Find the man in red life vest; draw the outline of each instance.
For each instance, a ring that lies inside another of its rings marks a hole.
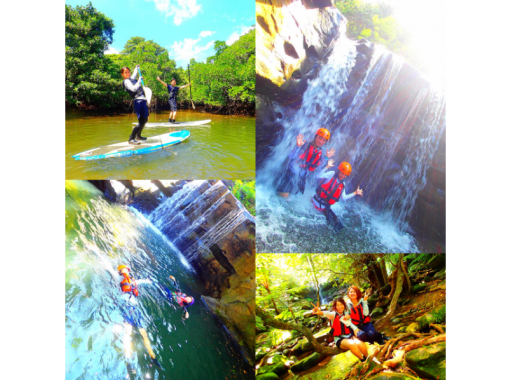
[[[118,282],[122,294],[123,304],[121,307],[125,323],[123,343],[126,359],[131,362],[132,358],[131,336],[133,327],[137,328],[143,339],[144,345],[148,352],[151,358],[153,363],[160,367],[152,348],[145,327],[146,323],[138,307],[138,301],[137,299],[140,295],[138,286],[142,284],[151,284],[152,280],[144,279],[136,281],[130,274],[130,269],[125,265],[119,265],[117,269],[118,273],[116,273],[112,270],[109,270],[113,278]],[[136,370],[129,361],[127,364],[128,371],[131,376],[136,375]]]
[[[298,192],[304,193],[306,183],[306,179],[309,172],[313,172],[324,167],[327,162],[323,155],[321,147],[330,139],[330,134],[328,130],[324,128],[318,129],[312,142],[305,144],[304,136],[300,133],[296,139],[296,146],[289,155],[287,161],[288,163],[279,185],[277,187],[277,191],[280,196],[286,198],[290,193],[294,194]],[[335,149],[333,148],[326,151],[326,157],[330,158],[335,154]]]
[[[346,162],[342,162],[335,171],[328,171],[329,168],[333,167],[333,163],[331,159],[323,172],[318,174],[319,184],[316,189],[316,193],[312,199],[312,203],[317,210],[324,213],[329,223],[331,223],[336,230],[339,231],[344,227],[342,223],[338,218],[331,210],[331,206],[342,198],[342,200],[346,201],[356,195],[363,196],[363,190],[358,187],[356,191],[350,194],[346,194],[344,180],[352,173],[352,168],[350,164]]]

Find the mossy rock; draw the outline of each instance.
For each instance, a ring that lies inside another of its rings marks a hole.
[[[274,364],[261,367],[257,370],[257,375],[259,375],[272,372],[278,375],[282,375],[287,373],[288,369],[283,363],[279,362]]]
[[[397,333],[402,333],[406,332],[407,328],[407,326],[404,326],[400,327],[397,331]]]
[[[258,361],[267,355],[271,350],[270,348],[266,347],[259,347],[261,348],[257,348],[255,355],[255,360]]]
[[[403,373],[385,373],[381,372],[383,373],[379,373],[372,377],[369,377],[368,380],[420,380],[419,378]]]
[[[318,354],[320,353],[315,352],[291,366],[291,371],[294,372],[299,372],[304,371],[314,366],[325,358],[325,356]]]
[[[427,288],[428,285],[426,284],[416,284],[418,285],[414,285],[411,289],[411,293],[414,294],[415,294]]]
[[[425,346],[409,352],[405,354],[404,358],[407,365],[410,368],[422,377],[429,379],[446,380],[446,342],[441,342],[433,345]]]
[[[435,309],[419,317],[415,320],[419,325],[420,331],[424,331],[424,330],[428,329],[430,324],[440,324],[444,322],[446,318],[446,305],[441,305]]]
[[[414,333],[418,332],[420,328],[419,329],[419,324],[415,322],[416,323],[413,323],[406,328],[406,332],[409,332]]]
[[[305,339],[304,339],[300,341],[291,351],[292,354],[298,356],[302,355],[302,354],[313,350],[313,345]]]
[[[376,318],[383,316],[385,313],[384,309],[380,307],[378,307],[374,309],[371,314],[371,317]]]
[[[272,372],[268,372],[270,373],[266,373],[259,375],[256,376],[256,380],[278,380],[279,378],[279,376]]]

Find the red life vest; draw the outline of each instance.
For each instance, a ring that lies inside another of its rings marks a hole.
[[[354,325],[358,325],[361,323],[366,323],[370,322],[370,317],[368,316],[364,316],[363,311],[363,306],[361,302],[359,302],[357,306],[352,305],[351,312],[351,319]]]
[[[349,335],[353,333],[351,328],[347,326],[343,323],[340,320],[340,316],[337,312],[333,322],[332,327],[334,331],[333,334],[334,337],[338,336],[342,336]]]
[[[175,293],[176,302],[182,307],[185,303],[185,299],[187,296],[185,294],[181,293]],[[186,304],[187,306],[187,303]]]
[[[339,201],[342,191],[344,188],[344,183],[337,178],[336,173],[328,182],[324,182],[327,180],[322,180],[317,188],[316,193],[317,197],[316,198],[319,203],[332,205]]]
[[[132,280],[130,277],[127,273],[122,273],[123,279],[120,283],[120,285],[122,292],[126,293],[130,293],[137,297],[139,294],[136,283],[133,278]]]
[[[304,161],[300,164],[300,168],[305,168],[310,171],[314,171],[320,163],[320,160],[322,152],[320,149],[318,149],[311,144],[308,144],[310,145],[306,148],[304,153],[299,156],[299,158]]]

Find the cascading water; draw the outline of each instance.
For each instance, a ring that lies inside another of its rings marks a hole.
[[[177,280],[183,292],[195,298],[195,304],[189,308],[190,319],[182,320],[182,311],[174,308],[153,284],[140,285],[139,309],[147,324],[148,337],[162,369],[157,368],[152,364],[137,329],[133,329],[132,344],[134,355],[134,365],[140,377],[160,379],[243,379],[254,378],[253,369],[247,364],[234,343],[200,298],[203,290],[192,269],[178,250],[150,222],[129,208],[107,201],[102,194],[88,183],[71,181],[66,183],[66,379],[97,378],[126,378],[126,361],[123,344],[124,325],[120,301],[121,293],[119,285],[112,278],[107,269],[114,270],[120,264],[129,265],[136,279],[151,278],[172,289],[168,276],[173,275]]]
[[[339,38],[327,62],[320,70],[316,78],[310,81],[299,110],[282,107],[279,123],[284,127],[281,138],[261,166],[257,168],[257,252],[419,252],[424,241],[417,241],[409,222],[421,216],[412,213],[417,197],[427,184],[427,171],[431,169],[434,156],[441,149],[445,130],[445,96],[442,90],[437,89],[418,72],[399,57],[378,46],[372,50],[370,59],[357,51],[357,43],[343,38]],[[327,127],[332,136],[322,150],[335,148],[334,160],[336,166],[344,160],[352,164],[353,171],[346,181],[346,192],[351,193],[359,186],[364,192],[363,198],[357,196],[347,202],[339,201],[332,208],[347,227],[340,235],[326,225],[326,219],[314,211],[310,201],[318,182],[313,175],[308,176],[305,194],[292,195],[288,200],[277,198],[275,190],[282,176],[282,168],[286,166],[287,157],[296,144],[296,136],[301,133],[310,142],[319,127]]]

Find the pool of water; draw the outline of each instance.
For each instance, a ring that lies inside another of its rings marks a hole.
[[[65,332],[66,352],[65,363],[66,379],[127,379],[127,362],[135,366],[139,379],[254,379],[254,372],[241,355],[235,343],[200,298],[203,289],[191,266],[177,249],[149,222],[130,209],[107,201],[90,183],[78,181],[66,181]],[[119,286],[112,278],[107,268],[115,269],[120,264],[128,265],[137,279],[150,277],[172,289],[168,276],[173,275],[178,281],[183,292],[195,298],[195,303],[191,306],[189,319],[182,320],[182,309],[173,307],[153,284],[140,285],[139,309],[147,324],[147,333],[153,349],[162,368],[155,368],[143,344],[142,337],[134,327],[132,337],[132,357],[126,358],[123,342],[125,325],[120,304],[121,291]]]
[[[147,179],[255,179],[255,117],[216,115],[192,110],[183,110],[178,112],[177,120],[181,122],[211,119],[212,123],[202,126],[183,128],[171,128],[172,131],[189,130],[192,134],[187,141],[147,155],[89,161],[76,161],[72,156],[83,151],[128,140],[132,129],[132,123],[137,121],[135,113],[115,114],[101,114],[73,111],[66,112],[66,179],[110,179],[114,178]],[[168,122],[168,111],[150,113],[149,122]],[[159,135],[169,131],[168,127],[144,128],[143,136]]]

